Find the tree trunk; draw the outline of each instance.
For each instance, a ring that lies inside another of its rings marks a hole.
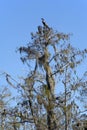
[[[43,65],[46,73],[46,74],[47,90],[48,88],[49,93],[48,97],[47,95],[48,99],[47,114],[47,122],[48,130],[56,130],[56,124],[54,116],[54,105],[53,100],[54,92],[55,82],[53,77],[52,74],[51,68],[48,62],[48,56],[49,54],[47,49],[45,49],[45,54],[44,52],[45,60]]]

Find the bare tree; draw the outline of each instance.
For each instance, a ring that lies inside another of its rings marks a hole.
[[[31,37],[32,41],[26,46],[21,47],[17,50],[20,52],[22,62],[28,65],[29,69],[28,70],[27,77],[23,79],[23,84],[17,84],[20,86],[21,92],[20,101],[17,106],[17,114],[15,114],[17,120],[18,117],[19,119],[19,123],[24,124],[26,124],[26,129],[27,130],[27,128],[33,130],[63,130],[63,129],[67,130],[72,129],[72,123],[73,119],[75,121],[80,109],[78,106],[77,100],[76,96],[79,90],[80,91],[85,85],[85,89],[87,85],[87,76],[83,75],[83,77],[79,77],[77,73],[77,68],[83,61],[86,56],[87,51],[86,49],[82,50],[82,51],[73,47],[70,43],[70,34],[66,34],[55,31],[50,27],[47,24],[43,18],[42,20],[42,26],[38,26],[36,33],[31,33]],[[9,82],[10,77],[7,76],[7,81]],[[84,79],[85,76],[85,81]]]

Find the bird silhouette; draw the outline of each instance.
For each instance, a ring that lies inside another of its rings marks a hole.
[[[43,18],[41,18],[43,24],[46,28],[50,29],[49,26],[48,26]]]

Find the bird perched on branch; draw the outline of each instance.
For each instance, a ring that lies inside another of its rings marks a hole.
[[[43,34],[42,33],[43,29],[42,31],[42,26],[38,26],[38,30],[39,34]]]
[[[48,26],[43,18],[41,18],[43,24],[46,28],[50,29],[49,26]]]

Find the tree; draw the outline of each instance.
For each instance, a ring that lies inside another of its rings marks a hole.
[[[2,86],[2,88],[0,88],[1,92],[0,90],[0,130],[11,130],[9,129],[14,130],[18,130],[19,127],[20,129],[20,123],[17,123],[18,119],[17,120],[16,106],[14,109],[11,104],[12,104],[13,101],[14,103],[14,96],[13,98],[11,93],[12,92],[10,92],[8,87]]]
[[[80,109],[78,106],[77,100],[77,96],[82,89],[87,86],[87,79],[84,72],[83,77],[79,77],[77,72],[77,68],[83,61],[86,56],[87,51],[86,49],[82,50],[82,51],[73,47],[70,43],[70,34],[66,34],[55,31],[50,27],[46,23],[43,18],[42,20],[42,26],[38,26],[36,33],[31,33],[31,37],[32,41],[26,46],[21,47],[17,50],[20,52],[22,62],[26,64],[29,68],[28,70],[27,77],[23,79],[23,84],[18,84],[20,87],[21,91],[20,102],[19,102],[17,107],[18,107],[17,113],[19,113],[19,115],[15,115],[20,118],[19,123],[23,124],[23,122],[27,126],[32,130],[36,129],[37,130],[59,130],[66,129],[64,130],[72,129],[72,122],[76,120],[78,116]]]
[[[10,100],[11,94],[7,87],[5,87],[1,90],[0,95],[0,130],[5,130],[5,129],[10,127],[6,125],[8,124],[7,121],[8,119],[9,121],[9,117],[7,116],[7,112],[9,109],[8,110],[9,105],[8,107],[9,104],[8,104]]]

